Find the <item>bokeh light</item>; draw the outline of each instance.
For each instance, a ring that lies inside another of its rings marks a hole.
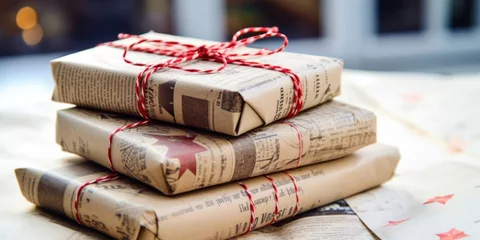
[[[42,27],[38,24],[37,24],[32,28],[25,30],[22,31],[22,37],[24,41],[27,45],[32,46],[36,45],[41,42],[42,39],[44,35]]]
[[[58,10],[57,11],[50,9],[47,10],[40,15],[39,16],[39,22],[41,22],[44,31],[44,35],[46,38],[51,37],[56,37],[66,33],[68,31],[68,27],[65,18],[64,14],[62,14],[62,12]]]
[[[37,15],[36,11],[32,8],[27,6],[19,10],[16,16],[16,23],[18,27],[24,30],[30,29],[36,26],[37,22]]]

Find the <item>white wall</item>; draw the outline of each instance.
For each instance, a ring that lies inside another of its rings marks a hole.
[[[448,0],[425,0],[425,30],[415,34],[398,34],[383,36],[375,34],[374,26],[375,26],[374,0],[323,0],[320,16],[325,16],[324,37],[316,39],[291,40],[288,51],[339,57],[345,59],[346,67],[377,70],[414,70],[446,66],[468,64],[475,62],[480,63],[480,2],[477,6],[477,25],[469,31],[451,32],[447,27]],[[226,33],[225,16],[226,12],[224,0],[174,0],[174,5],[175,29],[179,35],[222,41]]]

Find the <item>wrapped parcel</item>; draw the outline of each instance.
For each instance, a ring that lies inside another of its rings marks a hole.
[[[251,223],[249,201],[245,189],[236,183],[230,183],[176,196],[166,196],[141,183],[123,177],[118,180],[86,186],[79,198],[79,214],[82,224],[118,239],[225,239],[245,233]],[[299,213],[318,207],[379,185],[391,178],[400,156],[396,148],[377,144],[362,149],[355,153],[337,160],[303,167],[288,172],[296,181],[299,197]],[[51,171],[32,168],[15,170],[22,193],[26,199],[39,206],[67,216],[74,219],[74,202],[76,191],[82,183],[107,174],[106,169],[87,161],[81,161]],[[271,224],[276,204],[272,184],[266,177],[260,176],[242,182],[248,187],[251,194],[255,213],[253,230]],[[293,182],[287,174],[282,172],[270,175],[279,192],[277,221],[292,216],[297,202]]]
[[[153,74],[146,86],[146,108],[150,118],[231,135],[239,135],[255,128],[286,117],[293,105],[294,90],[292,81],[288,75],[272,70],[229,64],[223,71],[213,74],[191,73],[174,69],[163,69]],[[71,103],[82,107],[134,115],[139,115],[135,93],[135,83],[137,76],[145,68],[125,63],[122,57],[123,49],[106,46],[97,47],[62,57],[51,62],[51,66],[55,84],[53,100],[61,102]],[[281,66],[290,69],[300,77],[304,93],[303,99],[305,104],[303,109],[307,109],[327,101],[340,94],[340,84],[343,61],[338,59],[281,52],[273,55],[251,58],[247,60]],[[141,36],[150,39],[171,40],[200,46],[214,44],[213,42],[168,35],[150,32]],[[130,51],[128,57],[138,62],[152,63],[160,63],[170,58],[166,56]],[[183,63],[190,68],[205,69],[220,66],[220,63],[199,60]],[[136,39],[125,39],[114,42],[126,46],[137,41]],[[242,48],[234,51],[243,52],[252,51],[252,48]],[[138,47],[149,47],[148,43],[142,43]]]
[[[277,122],[237,137],[197,130],[161,122],[153,122],[146,125],[122,131],[116,134],[113,139],[111,152],[113,167],[119,172],[139,180],[167,194],[175,194],[205,187],[311,164],[338,158],[349,154],[376,141],[376,117],[372,112],[336,101],[332,101],[303,112],[285,122]],[[107,149],[109,136],[115,129],[139,120],[135,118],[127,118],[123,115],[119,115],[94,111],[78,108],[57,111],[56,141],[62,146],[63,150],[77,154],[107,167],[109,166]]]

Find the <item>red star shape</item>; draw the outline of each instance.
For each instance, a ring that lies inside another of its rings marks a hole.
[[[437,202],[442,204],[446,204],[454,195],[455,194],[451,194],[449,195],[441,196],[437,196],[433,198],[429,199],[425,202],[422,204],[426,205],[424,204],[429,204]]]
[[[398,225],[402,223],[411,219],[412,218],[409,218],[405,219],[397,221],[388,221],[388,223],[382,227],[384,227],[393,226]]]
[[[459,138],[454,136],[451,136],[447,145],[447,147],[451,152],[458,153],[464,151],[464,150],[467,146],[467,143]]]
[[[469,236],[468,235],[464,233],[464,232],[454,228],[453,228],[447,232],[443,233],[436,234],[436,236],[440,237],[440,240],[454,240],[462,238]]]
[[[424,95],[421,93],[410,93],[402,96],[404,101],[408,102],[413,103],[421,102],[424,98]]]
[[[197,135],[174,136],[154,135],[148,134],[148,136],[155,138],[157,141],[152,145],[157,145],[166,146],[168,149],[165,156],[168,158],[177,158],[180,162],[179,175],[179,179],[186,170],[190,170],[196,176],[196,161],[195,154],[208,150],[207,149],[193,141]]]

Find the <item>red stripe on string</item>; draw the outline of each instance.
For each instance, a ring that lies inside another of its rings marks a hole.
[[[270,182],[273,188],[275,197],[275,204],[274,215],[271,222],[268,224],[274,224],[272,223],[276,222],[278,214],[279,214],[279,195],[277,187],[274,182],[274,181],[270,176],[266,175],[264,175]]]
[[[238,182],[239,185],[243,187],[246,193],[249,200],[250,216],[250,223],[248,226],[247,231],[243,234],[246,234],[250,232],[253,228],[254,223],[255,219],[255,207],[253,199],[253,195],[250,192],[248,188],[244,183],[240,182]]]
[[[74,201],[74,212],[75,218],[78,223],[82,225],[82,223],[79,212],[79,200],[81,196],[82,190],[89,185],[99,183],[106,182],[118,179],[119,175],[115,173],[112,173],[112,174],[105,176],[83,183],[77,190]]]
[[[284,172],[287,176],[288,175],[292,182],[293,183],[296,197],[296,204],[293,215],[291,216],[295,216],[298,213],[299,209],[299,204],[300,200],[299,195],[299,189],[296,181],[294,177],[286,171]]]

